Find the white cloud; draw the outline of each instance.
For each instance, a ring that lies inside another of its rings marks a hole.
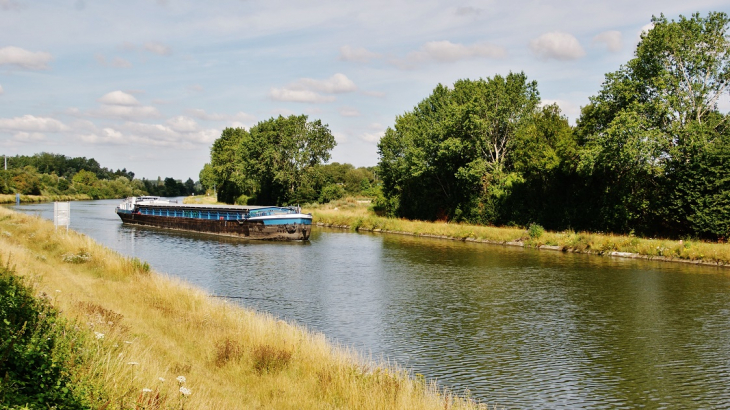
[[[129,120],[147,118],[156,118],[160,117],[160,113],[155,107],[149,106],[136,106],[114,105],[107,105],[103,104],[99,109],[90,111],[89,114],[94,117],[107,118],[124,119]]]
[[[431,62],[449,63],[461,60],[467,60],[477,58],[490,58],[497,59],[504,58],[508,52],[502,47],[484,42],[467,45],[446,41],[434,41],[425,43],[418,51],[410,52],[403,60],[394,60],[393,63],[400,68],[411,69],[421,64]]]
[[[368,127],[372,132],[366,132],[360,135],[360,139],[367,142],[372,143],[378,143],[383,136],[385,132],[385,128],[382,124],[378,123],[371,123]]]
[[[9,47],[0,48],[0,65],[13,65],[21,68],[33,70],[44,70],[49,69],[48,63],[54,59],[49,52],[32,52],[18,47],[8,46]]]
[[[186,114],[192,117],[203,120],[212,121],[239,121],[252,122],[256,120],[255,116],[248,114],[244,112],[239,112],[233,115],[229,115],[216,113],[208,113],[203,109],[186,109]]]
[[[370,51],[362,47],[356,48],[350,47],[349,45],[345,45],[340,48],[340,54],[338,59],[341,61],[346,61],[366,63],[371,60],[381,58],[380,54]]]
[[[99,129],[95,127],[77,135],[77,139],[87,143],[105,145],[128,145],[133,144],[139,146],[170,147],[188,149],[195,148],[199,149],[201,145],[207,145],[213,142],[219,135],[219,130],[209,129],[201,130],[193,120],[185,117],[170,118],[165,124],[151,124],[135,122],[128,122],[111,127],[106,127]]]
[[[201,93],[205,91],[204,87],[198,84],[188,85],[187,88],[189,90],[197,93]]]
[[[271,98],[278,101],[312,103],[323,103],[335,101],[335,96],[325,96],[309,90],[294,90],[283,88],[272,88],[270,91]]]
[[[183,133],[188,132],[195,132],[201,130],[196,121],[191,118],[183,116],[177,116],[167,120],[166,123],[172,130]]]
[[[17,2],[12,0],[0,0],[0,9],[5,10],[9,10],[18,11],[22,8],[20,4],[20,3]]]
[[[556,31],[546,33],[535,39],[531,40],[530,45],[531,50],[541,59],[545,60],[549,59],[566,60],[575,60],[585,56],[585,52],[576,38],[572,34]]]
[[[27,143],[38,142],[46,140],[45,135],[41,133],[37,133],[19,132],[14,135],[13,138],[15,140],[22,143]]]
[[[303,78],[283,88],[272,88],[270,91],[270,97],[275,100],[280,101],[311,103],[323,103],[335,101],[335,97],[331,95],[323,95],[319,93],[334,94],[352,92],[357,90],[357,86],[348,78],[344,74],[338,73],[327,79],[319,80],[308,78]]]
[[[139,101],[132,95],[119,90],[110,92],[98,99],[100,103],[109,105],[132,106],[136,106],[140,105]]]
[[[648,32],[654,28],[654,24],[653,23],[649,23],[645,25],[641,27],[641,28],[636,35],[635,42],[637,45],[641,40],[642,35],[646,35]]]
[[[370,133],[364,133],[359,137],[364,141],[372,143],[376,143],[380,141],[384,134],[384,132],[372,132]]]
[[[609,52],[617,52],[621,50],[622,46],[622,36],[621,32],[617,31],[605,31],[593,37],[593,43],[604,43]]]
[[[102,104],[98,109],[90,111],[89,114],[94,117],[124,119],[129,120],[147,118],[157,118],[161,116],[156,108],[151,106],[144,106],[132,95],[119,90],[106,94],[97,100]]]
[[[0,119],[0,132],[60,132],[68,130],[67,126],[61,122],[53,118],[47,117],[36,117],[32,115],[25,115],[21,117],[7,118]]]
[[[294,88],[307,89],[327,93],[344,93],[356,91],[357,89],[356,85],[347,77],[343,74],[337,73],[330,78],[323,80],[317,80],[309,78],[303,78],[297,81],[294,85],[290,86]]]
[[[459,7],[455,10],[455,14],[458,16],[462,16],[479,15],[484,10],[477,8],[472,7],[468,6],[470,7]]]
[[[639,34],[643,34],[647,33],[652,29],[654,28],[654,23],[649,23],[643,26],[642,27],[639,33]]]
[[[354,107],[342,106],[344,107],[340,107],[339,113],[344,117],[357,117],[361,115],[359,111],[355,108]]]
[[[172,51],[170,47],[161,43],[157,42],[148,42],[144,44],[144,49],[149,52],[160,55],[170,55]]]
[[[128,68],[133,66],[129,61],[119,57],[116,57],[109,62],[104,55],[100,54],[95,54],[95,58],[100,65],[107,67],[124,68]]]
[[[368,96],[380,98],[384,98],[386,95],[386,93],[385,92],[375,91],[362,91],[362,94]]]
[[[4,94],[4,90],[1,84],[0,86],[0,95]]]

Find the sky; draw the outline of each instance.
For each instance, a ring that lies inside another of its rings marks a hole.
[[[457,80],[485,78],[523,71],[531,81],[536,79],[543,103],[557,103],[572,123],[599,88],[605,76],[632,58],[641,31],[650,29],[652,15],[664,14],[669,19],[712,11],[730,12],[727,0],[573,1],[481,1],[391,0],[353,1],[215,0],[206,2],[183,0],[80,0],[58,1],[0,0],[0,154],[12,156],[46,152],[97,159],[104,168],[133,170],[138,178],[198,179],[199,170],[209,161],[210,147],[225,127],[250,127],[270,117],[305,114],[328,125],[337,141],[330,161],[370,167],[378,163],[377,142],[396,117],[412,109],[440,83],[450,86]],[[730,102],[722,101],[721,109],[727,112]]]

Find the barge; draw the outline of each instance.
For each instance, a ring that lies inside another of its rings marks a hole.
[[[301,209],[297,207],[255,206],[222,206],[187,204],[182,204],[152,196],[126,198],[115,210],[124,224],[129,224],[212,234],[250,239],[267,240],[308,240],[311,233],[312,214],[301,214]]]

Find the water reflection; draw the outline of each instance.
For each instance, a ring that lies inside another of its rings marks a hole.
[[[235,239],[121,225],[113,211],[116,201],[72,203],[72,227],[121,252],[149,261],[155,270],[178,276],[217,295],[236,296],[243,305],[292,320],[324,333],[332,339],[376,356],[386,356],[456,390],[469,389],[473,396],[512,408],[583,408],[650,407],[723,408],[730,402],[730,276],[728,270],[636,260],[607,258],[403,236],[357,234],[321,229],[315,230],[309,243],[244,242]],[[51,218],[52,204],[24,205],[17,209]]]

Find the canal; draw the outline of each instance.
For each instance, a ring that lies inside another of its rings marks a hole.
[[[535,250],[396,235],[362,234],[315,228],[309,243],[254,242],[123,225],[113,211],[119,200],[72,202],[70,227],[121,253],[148,261],[156,271],[181,278],[216,295],[230,297],[245,307],[267,312],[325,334],[332,342],[354,347],[364,356],[392,361],[462,394],[467,388],[471,397],[510,408],[730,408],[730,270],[726,269]],[[12,206],[16,210],[52,219],[53,203]]]

